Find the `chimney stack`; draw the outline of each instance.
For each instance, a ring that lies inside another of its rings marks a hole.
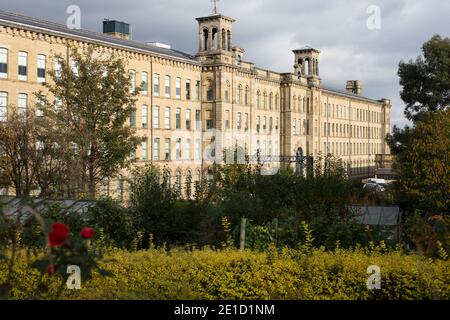
[[[362,88],[361,81],[359,80],[348,80],[346,84],[346,91],[350,92],[357,95],[361,95],[362,93]]]

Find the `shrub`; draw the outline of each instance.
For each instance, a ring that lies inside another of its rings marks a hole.
[[[187,250],[175,249],[168,251],[161,249],[151,249],[146,251],[130,252],[115,249],[109,252],[105,261],[99,265],[110,272],[112,276],[104,277],[97,274],[90,280],[82,284],[82,290],[73,292],[65,291],[63,297],[67,299],[257,299],[305,299],[309,300],[322,299],[450,299],[450,261],[439,259],[424,259],[419,256],[398,251],[389,251],[381,245],[366,249],[325,251],[324,249],[311,249],[307,252],[292,249],[272,250],[264,253],[231,250],[215,251],[209,249],[197,250]],[[38,273],[30,272],[25,256],[21,256],[14,282],[13,299],[26,299],[32,297],[36,290]],[[369,265],[378,265],[381,269],[381,290],[367,290],[366,283],[368,276],[366,272]],[[42,298],[49,299],[53,297],[52,285],[55,279],[45,278],[50,289]],[[5,274],[5,265],[0,263],[0,284]]]

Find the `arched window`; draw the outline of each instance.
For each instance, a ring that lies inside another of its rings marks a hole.
[[[201,181],[202,173],[201,175],[201,171],[199,168],[196,173],[195,181],[196,183],[200,183]]]
[[[192,174],[190,170],[188,169],[186,172],[185,179],[186,196],[190,196],[191,192],[192,180]]]
[[[237,90],[237,102],[238,104],[242,104],[242,85],[239,84]]]
[[[275,110],[278,110],[279,100],[279,96],[280,95],[276,94],[275,99]]]
[[[211,80],[208,80],[206,84],[206,89],[207,101],[211,101],[214,100],[214,91],[213,84]]]
[[[259,90],[257,92],[257,109],[260,109],[261,107],[261,94]]]
[[[225,29],[222,29],[222,50],[227,50],[227,38]]]
[[[182,174],[180,170],[178,170],[176,171],[176,175],[175,188],[178,188],[176,189],[181,190],[182,178]]]
[[[273,95],[272,91],[269,95],[269,109],[272,110],[273,110]]]
[[[230,51],[231,51],[232,47],[231,38],[231,33],[229,29],[227,32],[227,50]]]
[[[303,99],[302,110],[304,114],[306,110],[306,97],[304,97]]]
[[[218,29],[217,28],[213,28],[212,31],[212,45],[213,49],[219,49],[218,33]]]
[[[209,44],[209,33],[208,29],[204,29],[203,32],[203,43],[204,45],[203,50],[206,51],[208,50]]]
[[[229,81],[226,81],[226,85],[225,89],[224,100],[227,102],[231,101],[230,100],[230,85]]]
[[[248,99],[249,97],[249,88],[247,85],[245,88],[244,103],[246,105],[250,104],[249,103]]]
[[[266,110],[267,108],[267,94],[265,91],[263,94],[263,109]]]

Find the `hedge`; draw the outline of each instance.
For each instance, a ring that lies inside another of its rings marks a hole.
[[[240,251],[228,249],[217,251],[210,249],[195,250],[175,249],[168,251],[161,249],[154,249],[133,252],[115,249],[109,251],[101,265],[111,273],[108,277],[95,273],[91,279],[84,283],[79,291],[64,290],[60,299],[223,299],[232,300],[323,299],[355,300],[364,299],[450,299],[450,264],[449,260],[423,258],[416,254],[385,250],[381,248],[345,250],[339,248],[333,252],[322,249],[298,250],[286,249],[279,251],[273,249],[265,252]],[[44,276],[40,285],[40,274],[28,266],[32,261],[22,252],[16,265],[12,283],[11,299],[28,299],[32,298],[51,299],[57,298],[57,288],[61,280],[58,276]],[[367,271],[368,265],[378,265],[381,269],[381,290],[367,290],[366,282],[368,277]],[[5,281],[7,267],[5,263],[0,263],[0,284]]]

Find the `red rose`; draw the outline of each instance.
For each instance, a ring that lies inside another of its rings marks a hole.
[[[83,228],[80,232],[81,237],[85,239],[89,239],[92,238],[95,233],[95,232],[92,228],[88,227],[84,227],[86,228]]]
[[[50,275],[54,275],[55,274],[57,270],[57,266],[56,266],[52,264],[51,264],[46,267],[45,272],[46,273]]]
[[[57,222],[52,225],[52,230],[48,235],[48,242],[50,247],[59,247],[63,245],[68,236],[69,232],[69,228],[64,224]]]

